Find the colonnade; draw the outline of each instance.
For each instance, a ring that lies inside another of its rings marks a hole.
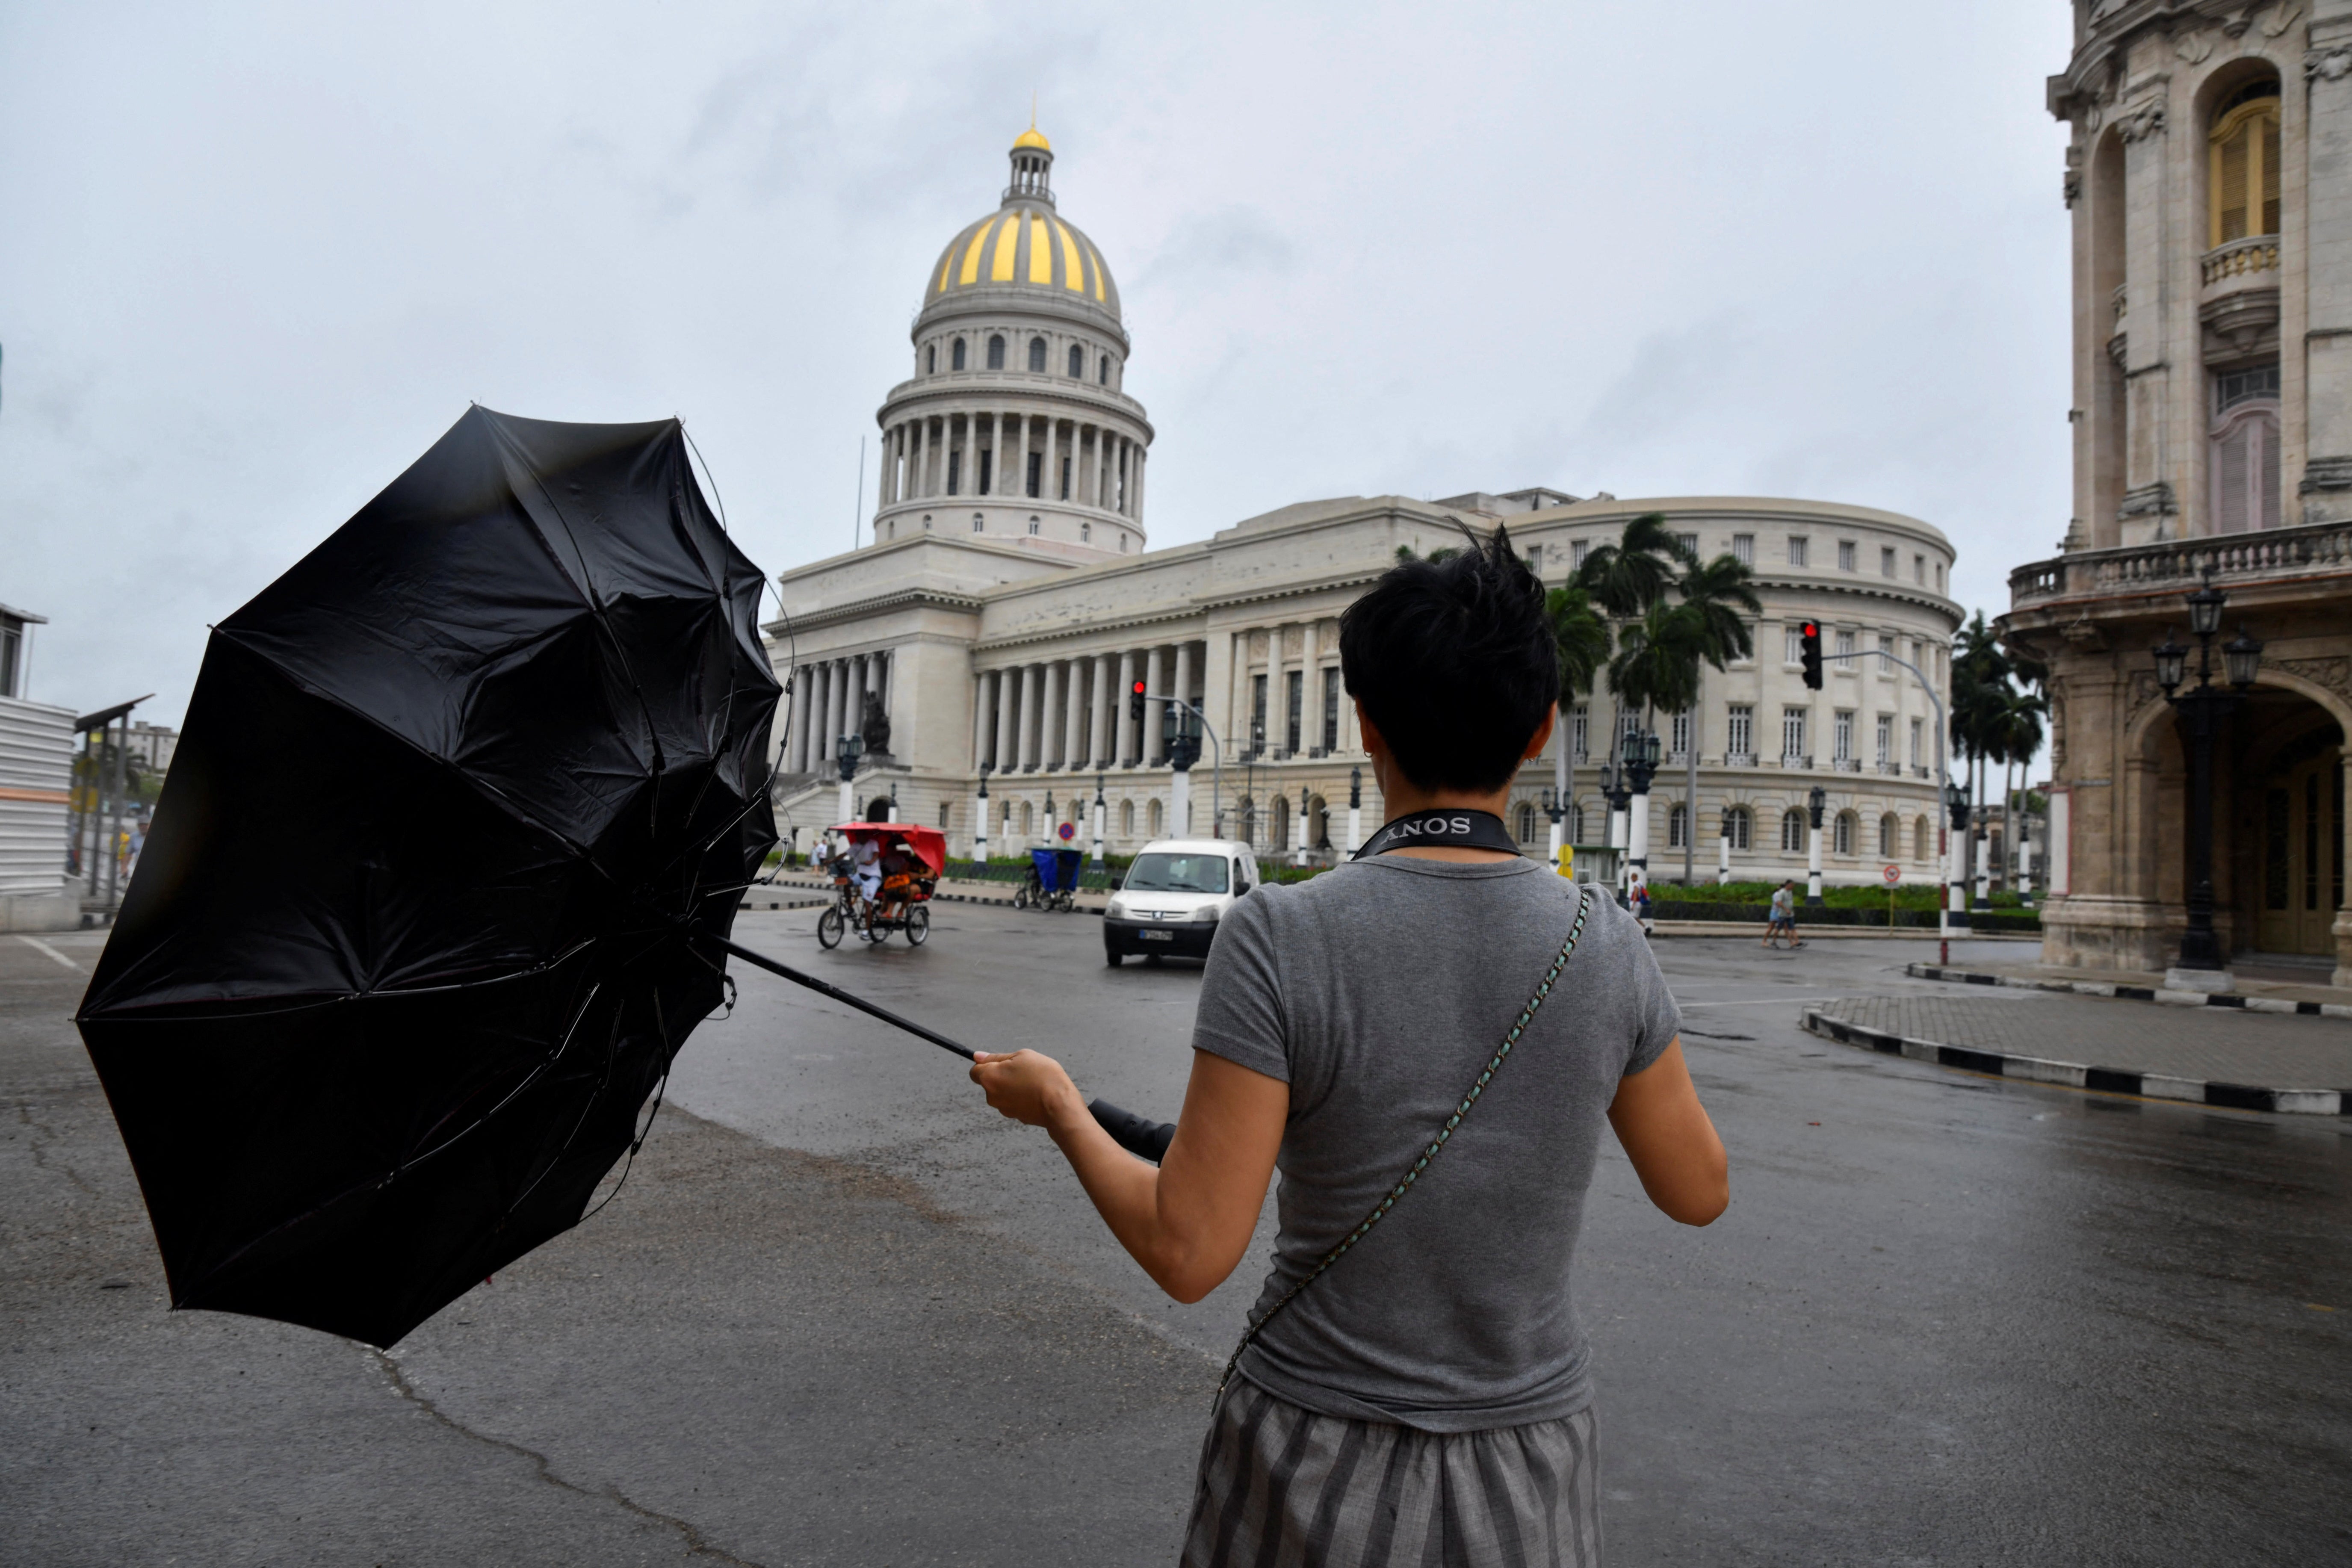
[[[886,428],[877,506],[938,495],[992,496],[1071,501],[1141,521],[1147,447],[1112,426],[1017,410],[1003,410],[919,415]],[[1039,456],[1037,489],[1029,489],[1030,457]],[[979,457],[984,451],[992,457],[984,473]]]
[[[1326,690],[1339,682],[1337,623],[1317,618],[1233,629],[1229,668],[1233,684],[1226,700],[1228,762],[1255,752],[1266,761],[1360,752],[1360,734],[1353,704],[1340,690],[1335,703],[1333,733],[1328,736],[1324,727]],[[1301,677],[1297,731],[1292,732],[1288,702],[1289,675]],[[1256,679],[1265,677],[1265,710],[1259,713]]]
[[[1101,771],[1118,766],[1161,764],[1165,760],[1162,725],[1166,695],[1199,703],[1198,675],[1203,667],[1201,644],[1185,642],[990,668],[979,671],[973,747],[974,769],[984,763],[999,773],[1046,771]],[[1130,714],[1132,684],[1140,678],[1150,697],[1139,722]]]
[[[799,773],[825,768],[835,763],[838,738],[859,730],[867,693],[880,697],[886,714],[889,708],[889,654],[884,650],[802,664],[793,668],[790,682],[791,724],[782,772]]]

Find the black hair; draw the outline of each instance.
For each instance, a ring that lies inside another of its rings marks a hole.
[[[1558,651],[1542,584],[1513,551],[1502,525],[1485,538],[1456,520],[1469,546],[1436,560],[1408,559],[1389,570],[1340,618],[1340,656],[1346,689],[1383,736],[1399,768],[1419,788],[1494,791],[1516,774],[1532,736],[1559,694]]]

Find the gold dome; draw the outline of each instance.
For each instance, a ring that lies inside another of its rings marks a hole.
[[[1034,125],[1018,136],[1013,146],[1016,149],[1035,148],[1051,152],[1051,143]]]
[[[1011,148],[1012,177],[1000,209],[959,231],[931,269],[924,297],[925,309],[946,304],[956,296],[1010,289],[1039,292],[1061,302],[1082,301],[1118,318],[1120,313],[1118,292],[1092,242],[1078,228],[1057,215],[1048,176],[1054,155],[1046,138],[1032,125]]]

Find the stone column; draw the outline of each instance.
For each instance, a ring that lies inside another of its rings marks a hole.
[[[861,725],[866,688],[867,661],[865,656],[856,656],[846,661],[847,691],[840,733],[845,734],[856,733]]]
[[[1107,427],[1097,426],[1096,430],[1095,453],[1092,462],[1093,473],[1093,504],[1100,510],[1110,510],[1110,496],[1108,489],[1108,455],[1112,434]]]
[[[1060,721],[1067,700],[1066,661],[1053,660],[1045,665],[1044,696],[1039,735],[1041,766],[1048,770],[1059,767],[1064,761],[1061,748],[1062,730]]]
[[[1115,713],[1116,743],[1113,749],[1113,763],[1122,765],[1139,758],[1140,754],[1135,731],[1137,721],[1129,717],[1129,696],[1136,675],[1135,653],[1126,649],[1118,655],[1117,704]]]
[[[1045,422],[1045,443],[1041,467],[1040,500],[1059,500],[1056,449],[1059,418],[1049,416]]]
[[[2289,465],[2283,466],[2283,482],[2298,484],[2299,496],[2282,499],[2282,522],[2338,521],[2352,515],[2352,20],[2337,7],[2314,8],[2303,89],[2308,142],[2304,244],[2284,249],[2290,280],[2298,252],[2307,268],[2305,329],[2286,343],[2283,361],[2303,360],[2305,433],[2293,430],[2294,403],[2282,409],[2291,426],[2282,431],[2287,454],[2294,454],[2304,433],[2300,482]],[[2284,226],[2290,243],[2296,225],[2291,191]],[[2282,327],[2294,323],[2296,312],[2289,309],[2282,314]]]
[[[911,424],[912,432],[906,487],[910,498],[926,498],[929,495],[928,465],[929,458],[929,417],[926,416]]]
[[[1319,662],[1318,621],[1310,618],[1302,626],[1302,656],[1301,741],[1303,749],[1311,754],[1320,747],[1322,734],[1321,671]]]
[[[787,743],[778,767],[785,773],[804,771],[800,760],[805,750],[808,722],[809,684],[804,667],[796,667],[790,674],[792,690]]]
[[[1143,511],[1145,473],[1148,463],[1148,449],[1139,444],[1137,448],[1136,491],[1133,519],[1139,527]]]
[[[1066,770],[1075,772],[1083,769],[1087,759],[1084,731],[1087,699],[1085,691],[1087,663],[1083,658],[1072,658],[1067,664],[1066,681],[1063,760]]]
[[[1015,443],[1016,467],[1011,492],[1018,501],[1029,499],[1026,488],[1027,462],[1029,452],[1031,417],[1027,413],[1017,416],[1017,437]]]
[[[1021,771],[1028,774],[1045,765],[1045,666],[1021,666]]]
[[[1269,628],[1269,648],[1266,676],[1266,748],[1271,756],[1287,755],[1286,696],[1287,655],[1286,649],[1287,624],[1278,624]],[[1304,729],[1304,698],[1302,693],[1301,728]]]
[[[1017,736],[1017,722],[1015,714],[1016,681],[1011,670],[1001,669],[993,673],[996,706],[992,734],[995,772],[1001,774],[1013,771],[1018,766],[1014,749]]]
[[[992,696],[991,687],[992,672],[981,671],[975,677],[973,759],[972,766],[976,773],[982,764],[992,761]]]
[[[1109,719],[1112,701],[1125,701],[1123,691],[1115,698],[1112,692],[1112,661],[1109,653],[1097,655],[1095,662],[1088,748],[1097,772],[1108,768],[1114,761]]]
[[[812,738],[814,749],[811,766],[821,769],[832,759],[834,739],[838,732],[839,695],[842,682],[838,661],[827,660],[822,667],[822,677],[819,729]]]
[[[1165,705],[1160,699],[1165,694],[1161,650],[1156,646],[1147,651],[1145,678],[1147,697],[1143,719],[1142,754],[1147,764],[1156,766],[1166,761],[1162,740]]]
[[[892,474],[894,464],[894,430],[887,426],[881,433],[879,472],[877,476],[877,510],[888,505],[892,498],[890,493]]]
[[[885,649],[869,656],[868,689],[878,700],[884,718],[895,725],[891,657],[888,649]],[[898,738],[894,734],[894,742]]]

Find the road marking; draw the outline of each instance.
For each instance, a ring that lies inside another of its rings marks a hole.
[[[72,959],[56,948],[31,936],[19,934],[20,941],[68,969],[79,973],[79,965]]]

